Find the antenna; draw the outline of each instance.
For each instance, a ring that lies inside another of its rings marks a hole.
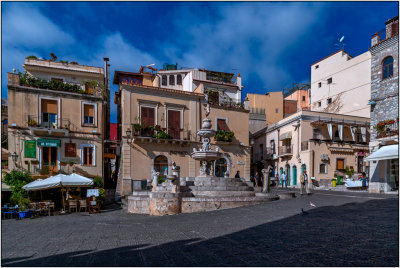
[[[336,46],[340,49],[344,50],[344,46],[347,45],[343,42],[345,37],[346,36],[342,36],[342,37],[338,39],[338,42],[340,43],[336,43],[335,46]]]

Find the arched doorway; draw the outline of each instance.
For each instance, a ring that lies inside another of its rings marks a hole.
[[[164,179],[167,177],[168,173],[168,160],[166,156],[160,155],[154,159],[154,169],[156,172],[160,172],[160,174]]]
[[[225,158],[221,158],[217,160],[216,159],[215,166],[215,176],[218,177],[224,177],[225,173],[227,170],[227,162]]]
[[[297,184],[297,168],[295,165],[292,167],[293,181],[293,185],[296,186]]]
[[[290,172],[290,167],[288,163],[285,167],[286,175],[287,185],[291,185],[291,182],[290,177],[291,179]]]

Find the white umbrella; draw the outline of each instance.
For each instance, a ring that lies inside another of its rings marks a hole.
[[[89,186],[93,185],[93,180],[77,174],[74,173],[70,175],[66,175],[60,174],[56,175],[43,180],[36,180],[21,187],[27,191],[30,191],[48,189],[59,187],[63,187],[65,186],[72,187],[77,186],[75,187],[84,186]]]

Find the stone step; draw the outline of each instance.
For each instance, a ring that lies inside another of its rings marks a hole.
[[[194,191],[196,190],[192,191],[192,192],[195,197],[238,197],[255,196],[255,193],[252,191],[212,191],[214,190],[208,191]]]
[[[247,184],[243,182],[227,181],[216,182],[208,181],[203,181],[201,182],[194,182],[194,186],[248,186]]]
[[[224,185],[222,186],[190,186],[189,188],[194,191],[253,191],[253,188],[246,185],[244,186],[230,186]]]

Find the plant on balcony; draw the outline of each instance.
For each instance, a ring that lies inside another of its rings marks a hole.
[[[34,60],[38,59],[35,55],[31,55],[29,56],[28,56],[24,59],[36,59]]]
[[[50,53],[50,55],[52,59],[52,61],[56,61],[57,60],[57,56],[53,53]]]
[[[107,99],[108,97],[107,89],[106,91],[105,88],[103,84],[95,80],[82,80],[82,86],[86,88],[87,87],[92,88],[94,90],[96,88],[101,89],[103,96],[104,99]],[[88,94],[93,94],[93,92],[87,92],[89,91],[85,89],[85,93]]]
[[[37,125],[37,122],[33,119],[32,118],[28,120],[27,123],[28,125],[32,127]]]
[[[134,135],[140,135],[140,133],[142,129],[142,125],[139,123],[134,123],[133,125],[132,123],[132,128],[134,131]]]
[[[21,85],[33,87],[38,88],[48,89],[55,90],[69,91],[71,92],[86,93],[84,92],[86,91],[80,92],[81,88],[79,85],[66,83],[54,80],[49,81],[42,79],[36,78],[29,75],[25,72],[24,74],[20,73],[19,72],[20,79],[20,83]]]
[[[161,129],[160,129],[156,131],[156,133],[151,135],[152,138],[161,139],[172,139],[172,136],[170,135],[166,132]]]
[[[234,138],[234,133],[230,131],[218,130],[215,137],[216,141],[232,142],[233,136]]]

